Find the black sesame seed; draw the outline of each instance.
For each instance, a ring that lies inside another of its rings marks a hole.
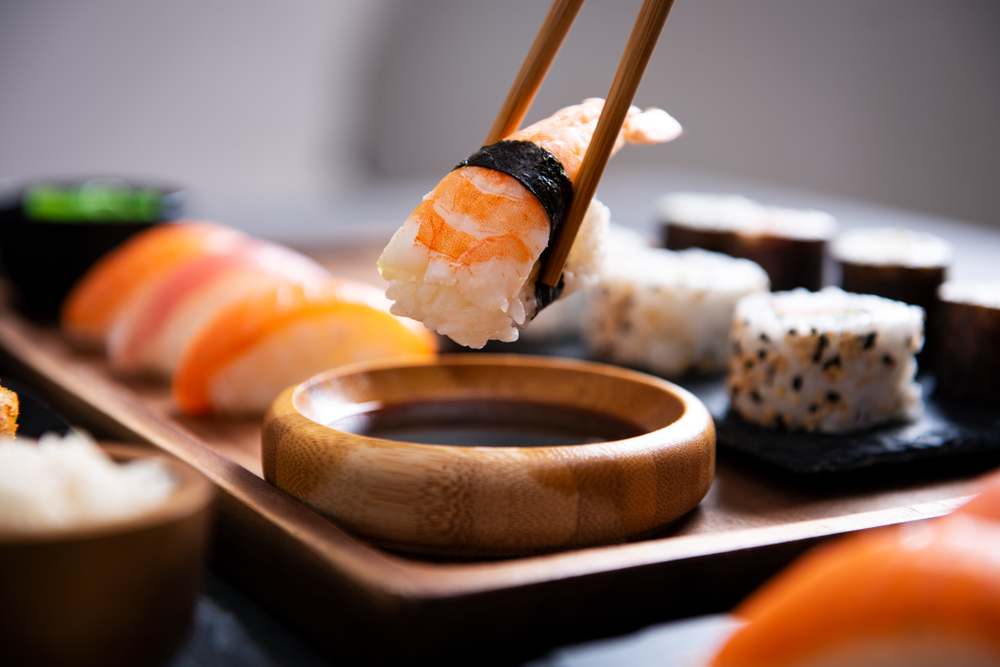
[[[769,337],[765,333],[761,333],[759,337],[762,342],[769,343],[770,341]]]
[[[815,328],[811,328],[811,335],[816,335],[817,333],[817,329]]]
[[[816,352],[814,353],[812,361],[817,364],[821,360],[823,352],[829,342],[825,334],[820,335],[818,340]]]
[[[810,413],[814,413],[816,412],[818,408],[817,404],[814,403],[809,406],[809,411]]]
[[[758,355],[757,355],[760,360],[764,360],[766,358],[767,354],[766,350],[762,349],[758,351]]]
[[[792,387],[794,391],[800,391],[802,387],[803,381],[801,376],[797,375],[792,379]]]
[[[894,360],[890,355],[886,354],[882,356],[882,359],[883,363],[888,366],[892,366],[895,364]]]
[[[865,337],[865,340],[863,345],[863,349],[869,349],[874,346],[875,341],[877,336],[877,332],[872,332]]]
[[[790,336],[794,336],[797,335],[797,331],[794,329],[789,329],[788,331],[788,335]]]
[[[750,369],[752,368],[754,364],[754,360],[752,358],[748,358],[744,363],[745,370],[746,369]]]
[[[735,385],[730,388],[730,394],[733,399],[735,399],[739,393],[740,389],[740,387],[736,385]]]
[[[762,401],[761,397],[757,391],[753,391],[750,395],[751,399],[756,403],[761,403]]]
[[[839,354],[838,354],[833,357],[823,364],[822,368],[825,371],[834,366],[839,367],[841,366],[841,358]]]
[[[831,391],[826,394],[826,399],[830,402],[838,402],[841,398],[839,394]]]

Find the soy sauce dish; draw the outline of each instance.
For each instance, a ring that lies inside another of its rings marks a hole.
[[[262,436],[264,478],[357,535],[392,550],[453,556],[504,557],[615,543],[650,535],[697,506],[712,484],[715,460],[715,428],[707,409],[695,396],[672,383],[635,371],[584,361],[526,356],[476,354],[352,365],[326,372],[288,389],[274,402],[265,417]]]
[[[0,196],[0,269],[12,286],[15,305],[24,313],[41,319],[54,318],[69,288],[103,255],[133,235],[158,223],[177,219],[183,215],[185,193],[177,188],[142,184],[115,178],[93,178],[73,181],[38,181]]]

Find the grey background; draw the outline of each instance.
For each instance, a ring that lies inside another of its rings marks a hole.
[[[0,179],[8,185],[38,176],[118,174],[170,180],[191,187],[199,210],[236,225],[256,215],[292,228],[312,215],[330,223],[309,233],[317,236],[345,221],[336,204],[385,184],[406,183],[406,196],[422,194],[452,165],[479,147],[547,9],[547,0],[421,0],[0,0]],[[701,170],[879,203],[950,218],[1000,226],[1000,200],[994,195],[1000,139],[1000,4],[992,0],[844,0],[838,4],[801,0],[678,0],[635,103],[666,108],[683,123],[686,135],[670,145],[626,149],[608,171]],[[593,0],[586,4],[529,117],[531,121],[588,96],[605,96],[639,7],[639,0]]]

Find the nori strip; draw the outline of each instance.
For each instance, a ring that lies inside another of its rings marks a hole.
[[[573,186],[560,161],[550,152],[533,142],[504,140],[489,146],[485,146],[455,167],[476,166],[502,172],[514,177],[538,199],[547,213],[550,223],[549,242],[561,223],[573,197]],[[562,291],[564,281],[560,278],[559,285],[554,288],[537,281],[535,288],[538,307],[536,313],[557,299]],[[541,257],[543,267],[546,250]]]
[[[553,287],[546,284],[539,280],[535,281],[535,293],[537,306],[535,315],[543,309],[558,299],[564,288],[564,277],[561,273],[557,286]],[[542,254],[539,261],[541,266],[544,267],[547,260],[548,248]]]

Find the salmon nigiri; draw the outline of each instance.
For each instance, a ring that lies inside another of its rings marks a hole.
[[[311,259],[286,247],[254,238],[228,252],[206,255],[180,265],[164,273],[153,285],[131,301],[115,320],[108,335],[107,350],[111,365],[118,370],[132,373],[143,372],[171,376],[187,343],[203,324],[228,303],[257,290],[290,281],[317,284],[329,278],[328,272]]]
[[[318,288],[299,284],[286,283],[249,294],[222,310],[202,327],[185,350],[173,378],[173,395],[178,406],[187,414],[224,413],[262,413],[284,389],[317,373],[343,364],[410,355],[433,355],[437,350],[437,339],[431,332],[415,322],[395,317],[388,312],[388,302],[376,287],[331,279]]]
[[[1000,665],[1000,524],[960,513],[944,519],[919,522],[863,533],[810,553],[756,593],[735,612],[747,625],[735,633],[711,663],[717,666],[795,666]]]
[[[77,282],[64,301],[61,313],[61,326],[64,333],[76,343],[87,347],[102,348],[112,324],[129,301],[169,270],[198,257],[228,252],[237,246],[246,243],[250,237],[234,229],[213,223],[200,221],[186,221],[177,223],[159,225],[137,235],[102,258]]]

